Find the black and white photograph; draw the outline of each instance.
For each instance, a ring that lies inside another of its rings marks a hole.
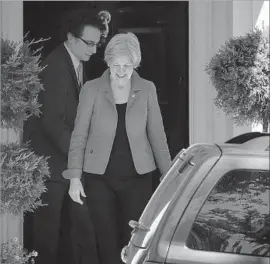
[[[1,48],[1,128],[0,227],[0,264],[270,264],[270,107],[269,86],[270,70],[269,35],[269,1],[257,0],[121,1],[44,1],[0,0]]]

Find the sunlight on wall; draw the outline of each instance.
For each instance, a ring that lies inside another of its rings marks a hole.
[[[261,28],[264,26],[266,28],[268,27],[269,29],[269,1],[264,1],[264,2],[261,9],[257,20],[255,26]],[[257,131],[261,132],[263,131],[263,127],[262,124],[257,124],[259,125],[253,125],[252,127],[252,131]]]
[[[260,11],[260,13],[256,22],[256,26],[261,28],[264,24],[265,27],[269,26],[269,1],[264,1],[263,5]]]

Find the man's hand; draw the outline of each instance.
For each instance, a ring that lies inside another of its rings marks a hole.
[[[86,197],[82,184],[80,179],[76,178],[71,178],[70,181],[69,195],[73,201],[78,203],[82,205],[83,203],[80,196],[81,194],[84,197]]]

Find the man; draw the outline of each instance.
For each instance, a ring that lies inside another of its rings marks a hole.
[[[28,248],[32,248],[38,252],[37,264],[89,263],[94,264],[98,263],[95,243],[94,232],[89,215],[81,212],[86,212],[85,208],[68,200],[68,193],[69,181],[62,178],[62,172],[67,168],[67,156],[77,110],[80,88],[86,80],[83,63],[89,60],[92,54],[95,54],[106,25],[106,18],[104,21],[104,11],[101,15],[91,15],[91,11],[86,11],[77,10],[70,13],[65,21],[65,32],[66,40],[52,51],[42,63],[45,67],[40,77],[45,89],[40,96],[42,117],[38,118],[30,118],[24,128],[24,141],[30,141],[30,145],[37,154],[49,157],[48,161],[51,174],[50,180],[46,182],[47,191],[41,197],[43,203],[48,205],[38,208],[35,212],[33,218],[33,237]],[[87,228],[83,228],[84,234],[80,233],[80,226],[87,224]],[[68,210],[71,214],[71,225],[69,225]],[[68,246],[72,244],[72,250]],[[81,217],[72,217],[77,215]]]

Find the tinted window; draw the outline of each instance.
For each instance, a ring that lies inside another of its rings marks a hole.
[[[224,252],[241,254],[259,256],[270,256],[270,247],[269,243],[270,239],[269,186],[269,171],[254,171],[236,170],[230,172],[224,176],[211,192],[209,196],[201,209],[193,226],[187,242],[187,246],[192,249],[203,250],[218,252]]]

